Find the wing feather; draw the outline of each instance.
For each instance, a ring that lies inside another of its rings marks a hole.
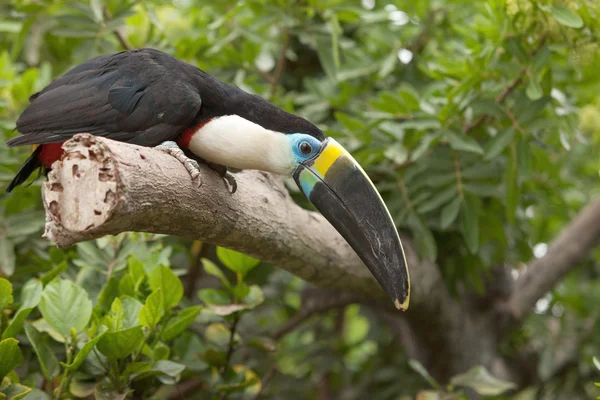
[[[17,121],[17,130],[22,134],[6,142],[10,146],[29,144],[41,144],[65,141],[75,134],[85,132],[100,136],[152,146],[166,140],[172,140],[195,120],[200,110],[202,102],[198,88],[187,79],[191,66],[164,54],[150,49],[141,49],[96,57],[74,68],[54,81],[40,92],[31,96],[31,102]]]

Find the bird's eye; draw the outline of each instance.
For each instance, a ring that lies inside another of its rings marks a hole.
[[[307,155],[311,154],[312,150],[312,146],[307,142],[305,141],[300,144],[299,148],[302,154]]]

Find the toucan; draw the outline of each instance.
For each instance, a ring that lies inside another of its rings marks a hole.
[[[200,185],[201,180],[197,160],[206,162],[221,173],[235,189],[235,180],[226,168],[254,169],[293,177],[302,193],[345,239],[366,265],[398,309],[407,310],[410,294],[410,280],[404,252],[396,227],[384,202],[369,177],[353,157],[336,141],[304,118],[288,113],[262,98],[225,83],[196,67],[155,49],[144,48],[97,56],[73,68],[30,97],[30,103],[17,120],[16,129],[21,134],[7,141],[8,146],[34,145],[34,150],[7,188],[8,193],[23,182],[36,170],[47,172],[62,155],[62,143],[79,133],[87,133],[133,144],[159,148],[177,157]]]

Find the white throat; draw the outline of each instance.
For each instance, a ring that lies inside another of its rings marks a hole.
[[[240,169],[253,169],[271,172],[283,175],[290,174],[295,166],[295,163],[288,138],[284,134],[266,129],[237,115],[229,115],[213,119],[201,127],[193,134],[188,146],[190,151],[200,157],[210,162]]]

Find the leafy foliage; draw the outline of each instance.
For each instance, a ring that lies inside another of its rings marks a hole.
[[[236,2],[77,0],[16,1],[0,5],[0,129],[5,140],[13,136],[14,122],[32,94],[74,65],[98,54],[122,50],[126,46],[159,48],[316,123],[351,150],[377,184],[399,228],[413,235],[422,257],[438,261],[448,288],[490,292],[490,271],[500,265],[513,265],[516,276],[522,263],[542,253],[545,245],[598,190],[600,127],[599,6],[592,0],[522,0],[383,2],[249,0]],[[68,250],[57,250],[41,237],[44,222],[38,181],[0,199],[0,348],[0,398],[86,397],[124,398],[129,394],[166,398],[180,380],[197,381],[196,395],[248,398],[290,393],[289,399],[317,396],[318,391],[333,387],[344,398],[362,398],[366,394],[383,399],[415,394],[431,379],[396,346],[384,324],[373,313],[356,305],[315,318],[275,340],[273,335],[301,310],[302,281],[240,253],[174,238],[134,233],[81,244]],[[548,397],[589,397],[589,358],[600,349],[598,252],[583,269],[571,275],[537,307],[535,315],[502,347],[511,357],[530,347],[540,350],[536,390]],[[0,182],[7,184],[31,149],[8,149],[0,139]],[[492,380],[479,368],[453,380],[471,389],[494,386],[494,395],[511,386]],[[560,376],[565,361],[561,346],[577,337],[567,356],[577,366]],[[437,382],[425,395],[463,395]],[[290,186],[299,203],[308,206],[296,190]],[[202,278],[191,279],[202,267]]]

